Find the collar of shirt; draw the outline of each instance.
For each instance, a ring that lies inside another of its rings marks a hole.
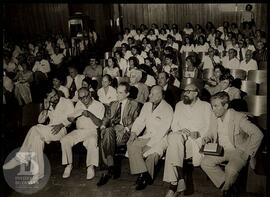
[[[163,88],[164,91],[166,91],[168,87],[168,84],[166,84]]]

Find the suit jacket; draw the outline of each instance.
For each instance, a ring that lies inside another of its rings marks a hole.
[[[77,90],[81,88],[82,86],[82,81],[85,77],[84,75],[78,74],[75,78],[75,82],[76,88]],[[66,83],[66,87],[69,89],[71,85],[73,80],[71,76],[68,75],[66,79],[67,80]]]
[[[172,85],[168,84],[167,88],[165,92],[165,98],[164,96],[165,101],[171,105],[174,110],[176,104],[181,100],[181,93],[182,91],[178,88]]]
[[[149,94],[149,90],[147,86],[148,85],[146,85],[143,83],[139,82],[138,85],[138,95],[137,93],[136,101],[143,104],[147,101]]]
[[[233,109],[228,109],[231,114],[230,113],[229,136],[230,142],[233,144],[236,149],[240,149],[241,150],[252,157],[254,157],[260,145],[263,138],[263,135],[260,129],[255,125],[248,120],[246,115],[244,113],[238,112]],[[217,120],[216,118],[212,118],[209,131],[207,135],[209,137],[214,141],[217,141]]]
[[[124,127],[128,127],[131,131],[131,128],[140,111],[140,107],[139,103],[133,100],[127,100],[127,102],[124,108],[122,120],[123,124]],[[115,115],[117,111],[118,107],[119,101],[116,101],[112,102],[107,110],[106,116],[104,118],[101,124],[107,127],[111,127],[113,125],[111,124],[115,119]]]
[[[166,135],[170,127],[173,117],[173,110],[171,106],[164,100],[162,100],[158,106],[153,110],[152,109],[153,104],[150,102],[145,103],[138,118],[135,121],[132,127],[132,132],[136,132],[137,136],[144,130],[145,127],[145,131],[141,137],[139,138],[150,138],[146,145],[152,147],[147,151],[144,154],[145,157],[153,153],[157,153],[161,156],[165,150],[166,146]]]

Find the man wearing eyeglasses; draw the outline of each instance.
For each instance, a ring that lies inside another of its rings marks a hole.
[[[72,147],[78,143],[83,141],[83,145],[86,147],[87,151],[86,166],[87,164],[87,179],[92,179],[95,175],[94,166],[98,166],[99,156],[97,141],[97,128],[101,125],[103,117],[105,112],[105,108],[103,104],[93,99],[90,92],[88,88],[83,87],[79,89],[78,93],[78,97],[79,101],[76,104],[74,113],[69,116],[68,119],[71,122],[76,122],[77,129],[71,132],[64,137],[60,140],[62,149],[62,164],[67,166],[66,167],[63,174],[63,178],[69,178],[70,174],[73,167],[72,164],[73,160],[72,155]]]
[[[202,158],[202,156],[199,152],[201,145],[201,137],[205,135],[209,128],[210,117],[212,116],[212,112],[210,104],[204,101],[202,101],[198,98],[199,92],[198,87],[194,84],[189,84],[184,88],[183,97],[183,101],[178,102],[176,106],[171,127],[172,131],[168,137],[168,147],[166,153],[163,181],[171,183],[170,184],[169,190],[165,197],[171,197],[177,195],[182,195],[186,189],[186,186],[183,175],[183,163],[184,159],[192,158],[192,162],[194,166],[199,166]]]
[[[44,161],[43,156],[44,142],[49,143],[52,141],[59,141],[62,137],[66,135],[66,128],[70,123],[67,118],[69,114],[74,113],[74,107],[72,101],[63,97],[60,97],[59,93],[56,89],[52,89],[52,90],[44,101],[44,109],[40,114],[38,118],[38,124],[32,127],[28,132],[19,152],[16,155],[16,156],[3,166],[3,169],[6,170],[14,168],[17,166],[28,162],[21,153],[30,152],[34,152],[37,156],[33,158],[38,165],[39,169],[38,173],[33,176],[27,184],[34,184],[38,182],[38,180],[44,177]],[[48,125],[45,123],[49,121]]]

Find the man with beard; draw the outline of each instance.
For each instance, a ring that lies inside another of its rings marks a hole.
[[[170,183],[169,191],[167,192],[166,197],[170,197],[178,195],[182,195],[186,188],[185,182],[183,176],[183,163],[184,159],[192,158],[193,166],[199,166],[202,158],[202,155],[199,153],[202,143],[201,137],[205,136],[208,131],[210,123],[210,119],[213,115],[210,104],[204,101],[201,101],[198,97],[199,91],[197,86],[193,84],[189,84],[184,88],[183,97],[183,101],[178,102],[176,106],[171,127],[172,131],[168,137],[168,147],[166,153],[165,166],[164,171],[164,175],[163,180]]]
[[[52,141],[59,141],[62,137],[66,135],[66,128],[70,123],[67,118],[69,114],[74,113],[74,107],[72,101],[63,97],[60,97],[59,93],[56,89],[52,89],[52,90],[44,101],[44,110],[40,114],[38,118],[38,124],[30,128],[20,149],[16,156],[4,165],[3,168],[4,170],[8,170],[13,168],[24,163],[28,163],[29,160],[26,157],[26,153],[34,152],[36,156],[32,158],[38,165],[38,173],[34,175],[28,183],[29,184],[34,184],[38,182],[38,180],[44,177],[44,160],[43,156],[44,142],[49,143]],[[49,124],[46,125],[46,123],[49,119]]]

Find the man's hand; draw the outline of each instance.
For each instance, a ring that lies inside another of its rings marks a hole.
[[[69,117],[67,118],[69,122],[74,122],[75,121],[75,117]]]
[[[211,140],[209,137],[203,137],[202,140],[202,145],[204,145],[212,141]]]
[[[44,101],[44,109],[47,110],[49,109],[50,105],[50,100],[47,98],[45,98]]]
[[[52,125],[52,127],[53,127],[51,131],[53,132],[51,133],[55,135],[58,134],[60,130],[65,126],[61,123],[61,124],[56,125]]]
[[[135,132],[131,132],[129,139],[127,143],[129,144],[135,142],[133,141],[137,138],[137,134]]]
[[[82,115],[86,117],[90,117],[92,115],[91,112],[90,112],[86,110],[85,109],[82,113]]]
[[[190,136],[191,131],[185,128],[186,129],[182,129],[181,132],[186,135],[189,136]]]

